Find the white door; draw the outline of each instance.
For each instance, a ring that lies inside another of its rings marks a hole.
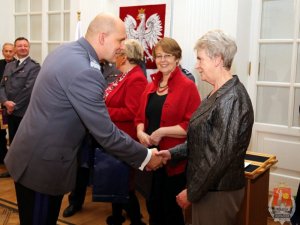
[[[30,56],[34,59],[41,63],[50,52],[62,43],[68,42],[74,38],[71,34],[75,34],[75,29],[70,28],[74,28],[77,21],[76,10],[75,10],[78,6],[78,1],[64,0],[15,0],[5,2],[7,9],[12,4],[14,4],[14,33],[15,38],[23,36],[30,40]]]
[[[270,185],[270,191],[281,182],[286,184],[292,188],[294,194],[296,193],[300,179],[300,24],[300,0],[257,0],[253,2],[252,14],[253,28],[251,60],[252,62],[252,71],[250,75],[248,88],[252,90],[251,95],[255,111],[255,120],[252,144],[251,148],[255,151],[260,152],[274,154],[279,161],[271,170]]]

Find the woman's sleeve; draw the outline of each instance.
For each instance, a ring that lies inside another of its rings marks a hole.
[[[187,88],[189,91],[189,96],[187,100],[186,109],[186,113],[185,111],[184,117],[181,123],[178,124],[185,130],[187,130],[188,125],[191,117],[192,115],[196,110],[199,106],[201,102],[200,96],[196,86],[194,83],[190,83],[192,84]]]

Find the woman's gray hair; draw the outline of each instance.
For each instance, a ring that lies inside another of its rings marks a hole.
[[[138,64],[139,61],[143,61],[144,59],[144,50],[142,46],[139,41],[138,41],[134,39],[126,39],[124,42],[125,48],[124,53],[126,54],[127,58],[130,63]]]
[[[203,35],[196,43],[195,47],[194,48],[195,50],[199,50],[201,49],[205,50],[207,55],[211,58],[213,58],[219,56],[223,59],[224,63],[224,67],[228,70],[230,70],[232,63],[234,57],[237,51],[237,47],[235,41],[229,36],[220,30],[212,30]]]

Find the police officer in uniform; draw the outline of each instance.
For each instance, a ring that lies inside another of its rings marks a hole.
[[[20,37],[15,40],[14,44],[16,56],[15,56],[17,60],[15,60],[7,64],[4,71],[0,86],[0,103],[5,107],[7,114],[8,123],[9,139],[10,144],[11,144],[16,132],[23,117],[28,106],[33,86],[35,82],[37,76],[40,70],[40,65],[36,62],[29,56],[30,44],[28,40],[24,37]],[[0,177],[7,176],[9,174],[1,174]]]
[[[4,58],[0,60],[0,82],[1,82],[5,68],[6,64],[14,60],[15,60],[14,55],[15,55],[14,44],[12,43],[4,43],[2,47],[2,53]],[[7,150],[6,129],[3,129],[3,127],[1,127],[0,132],[0,164],[4,163],[4,158],[7,152]],[[6,122],[6,117],[4,117],[5,113],[2,113],[2,120],[5,120]],[[1,103],[0,104],[0,108],[2,108]]]

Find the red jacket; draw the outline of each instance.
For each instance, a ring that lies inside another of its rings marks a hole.
[[[196,86],[193,81],[192,81],[182,74],[181,70],[177,67],[172,73],[169,78],[168,83],[168,94],[164,103],[161,116],[160,127],[166,127],[170,126],[179,125],[186,131],[193,112],[197,109],[201,102],[199,93]],[[149,95],[157,90],[158,84],[162,77],[162,72],[158,72],[150,76],[153,82],[149,83],[146,88],[141,98],[141,104],[135,120],[136,125],[144,123],[146,130],[147,124],[147,120],[145,116],[145,111],[148,101]],[[159,144],[159,149],[168,149],[184,142],[187,138],[179,138],[163,137]],[[186,164],[186,161],[182,161],[175,166],[174,165],[166,164],[167,172],[169,176],[175,175],[184,172]]]
[[[137,140],[136,133],[136,128],[134,125],[134,119],[137,111],[139,107],[139,103],[140,97],[144,90],[148,82],[143,72],[139,66],[135,66],[125,77],[121,82],[119,82],[118,86],[114,88],[108,96],[107,95],[106,103],[111,120],[115,123],[118,128],[122,130],[128,134],[133,138]]]

